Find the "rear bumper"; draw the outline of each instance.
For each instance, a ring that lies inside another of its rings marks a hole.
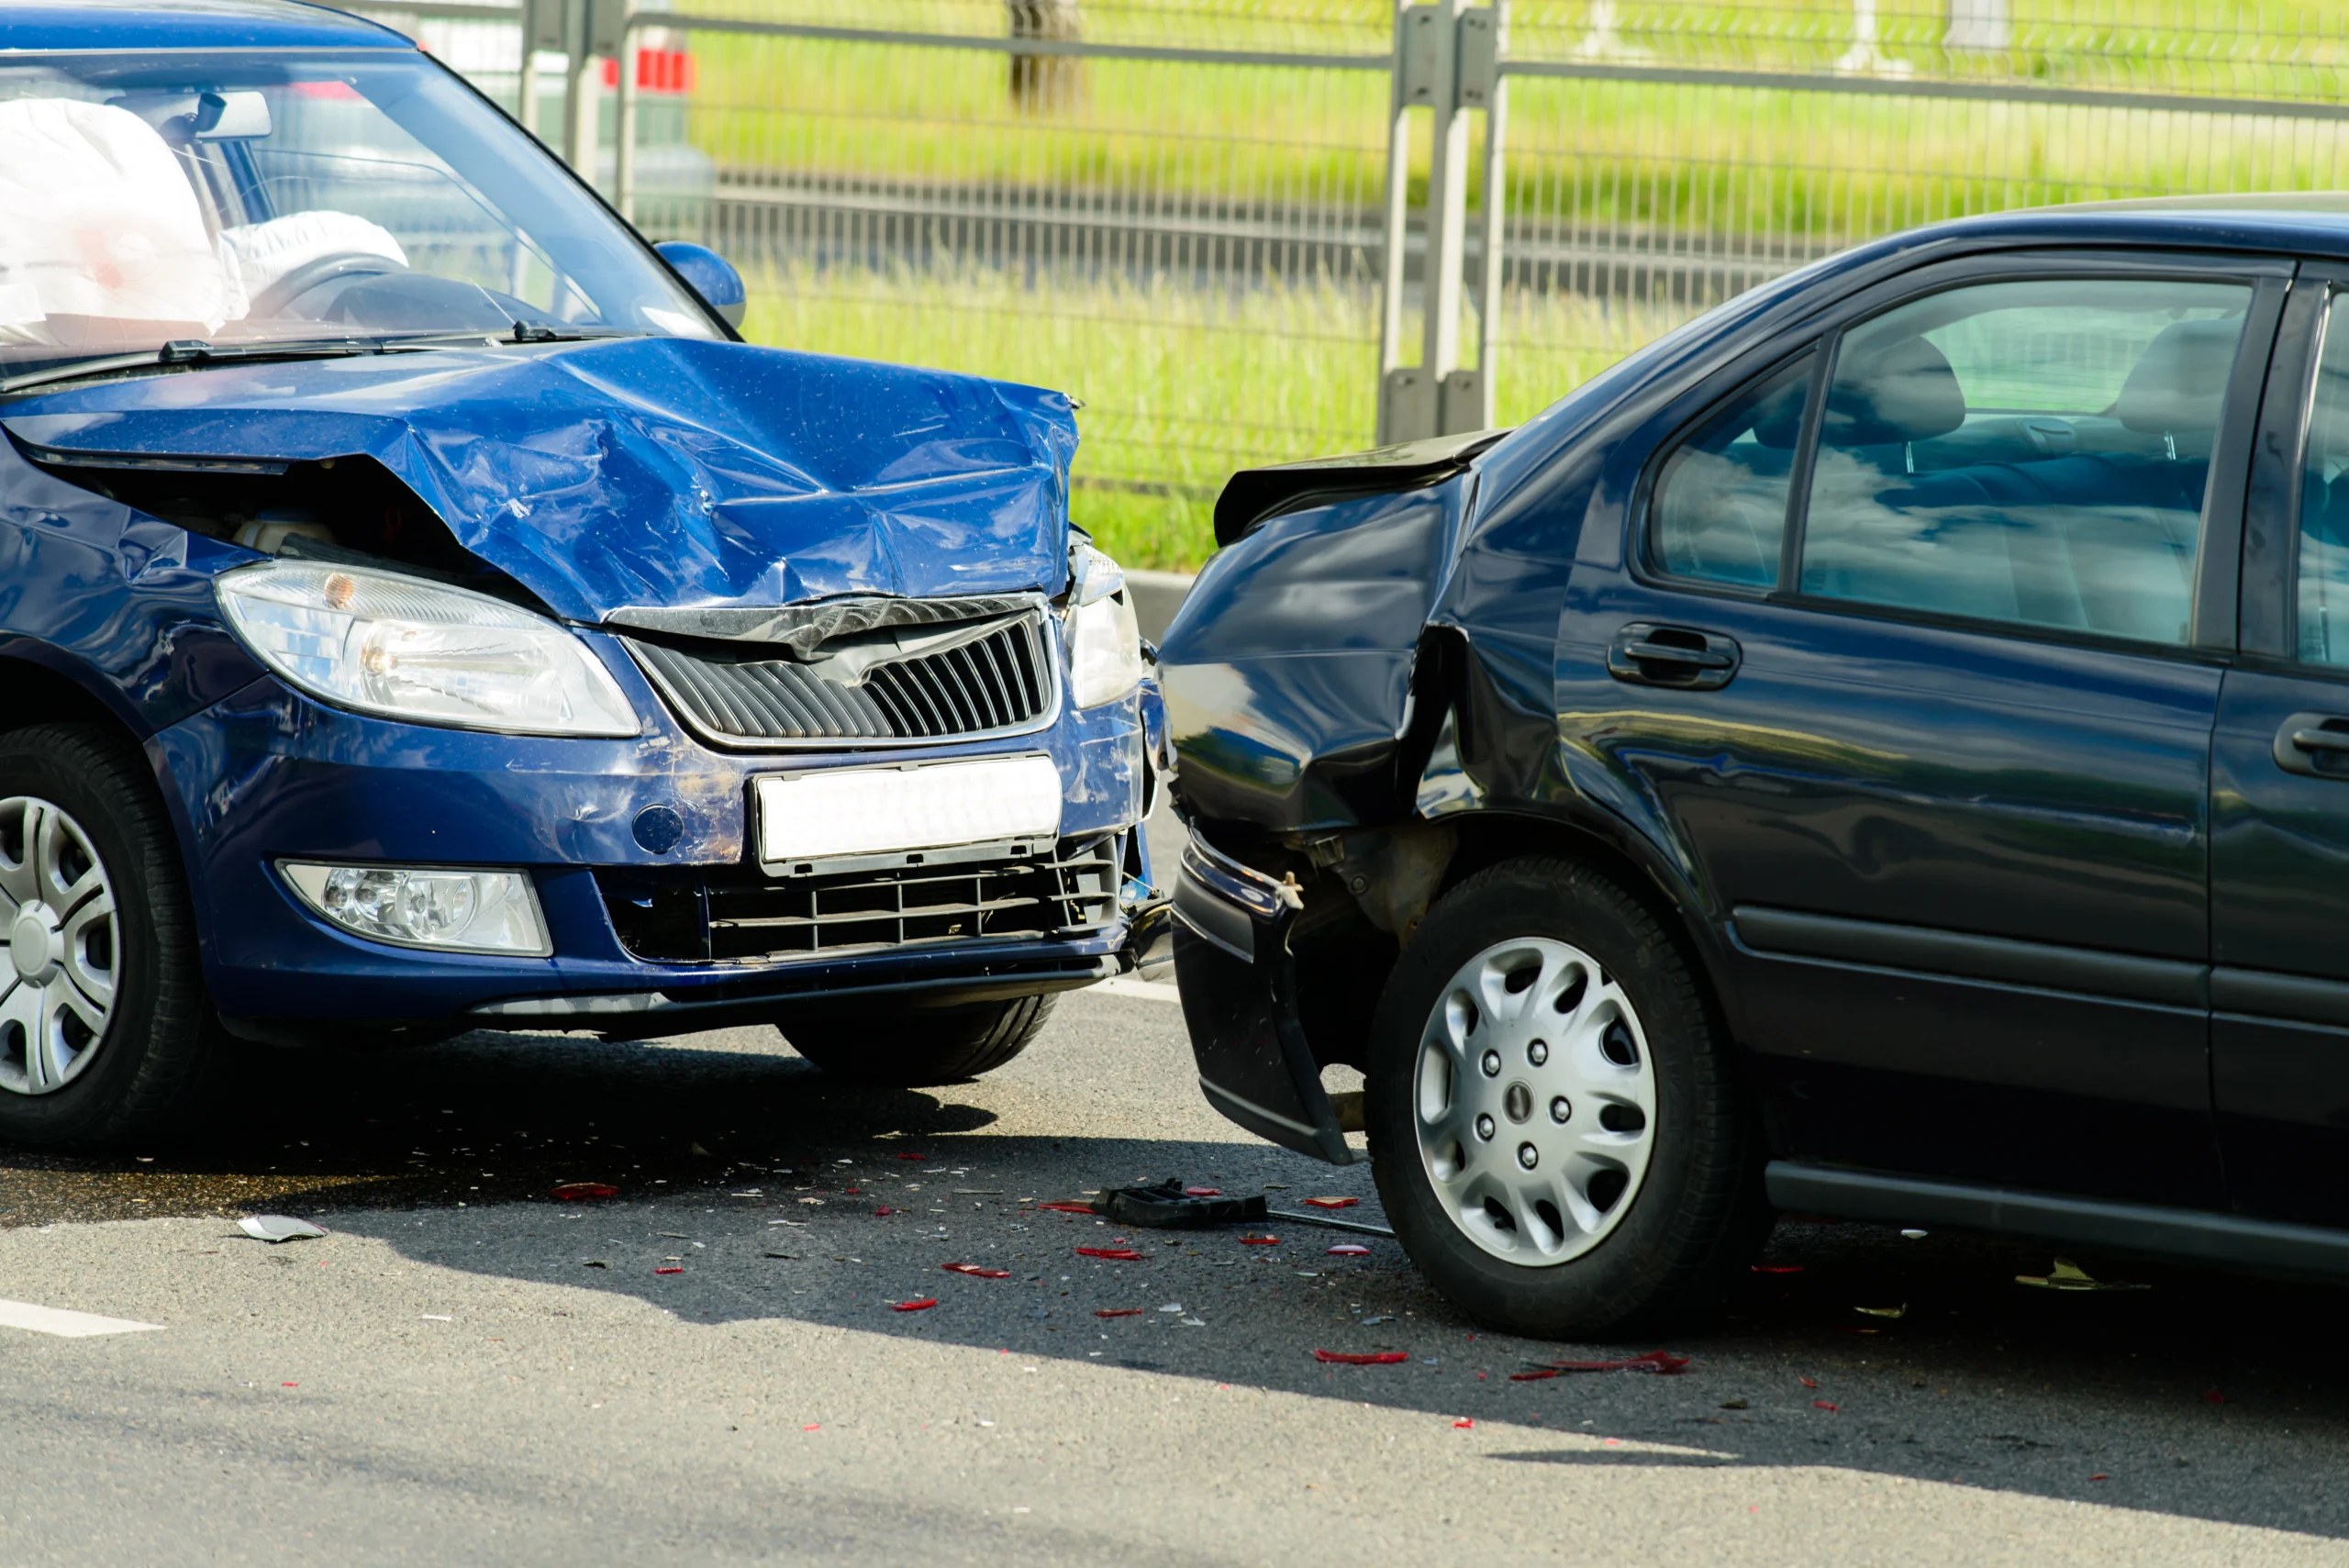
[[[1286,940],[1301,906],[1294,890],[1221,853],[1194,833],[1175,878],[1174,946],[1174,966],[1202,1090],[1212,1106],[1235,1123],[1277,1144],[1341,1165],[1361,1158],[1347,1144],[1297,1017],[1296,973]]]

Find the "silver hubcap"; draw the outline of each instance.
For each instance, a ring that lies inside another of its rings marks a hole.
[[[1461,1230],[1487,1253],[1524,1266],[1549,1266],[1576,1258],[1605,1238],[1630,1209],[1650,1161],[1655,1109],[1654,1079],[1644,1034],[1627,996],[1591,957],[1568,944],[1546,939],[1524,939],[1494,945],[1462,966],[1442,989],[1424,1028],[1416,1079],[1415,1123],[1423,1167],[1442,1207]]]
[[[115,895],[104,867],[81,826],[54,805],[31,796],[0,798],[0,932],[5,932],[9,963],[0,966],[0,1090],[38,1095],[60,1088],[83,1071],[105,1038],[115,1003],[119,941]]]

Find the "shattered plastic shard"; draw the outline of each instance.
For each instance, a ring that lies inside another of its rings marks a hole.
[[[1112,1261],[1140,1261],[1143,1255],[1131,1248],[1107,1248],[1081,1246],[1074,1250],[1079,1255]]]
[[[1359,1365],[1380,1365],[1402,1363],[1409,1359],[1407,1351],[1386,1351],[1365,1353],[1335,1352],[1323,1349],[1317,1349],[1312,1352],[1316,1361],[1327,1363]]]
[[[660,1275],[667,1275],[681,1274],[685,1271],[680,1266],[661,1266],[655,1268],[654,1273]]]
[[[1279,1244],[1279,1239],[1275,1236],[1262,1234],[1251,1234],[1242,1236],[1239,1239],[1241,1244],[1255,1246],[1274,1246]]]
[[[1330,1196],[1326,1197],[1310,1197],[1301,1200],[1308,1207],[1324,1209],[1341,1209],[1358,1206],[1360,1199],[1350,1196]]]
[[[1837,1412],[1840,1408],[1836,1404],[1822,1400],[1813,1400],[1813,1407],[1831,1412]]]
[[[2088,1274],[2070,1260],[2057,1256],[2049,1274],[2044,1276],[2015,1276],[2017,1284],[2036,1287],[2067,1291],[2131,1291],[2151,1289],[2148,1284],[2099,1280]]]
[[[1094,1313],[1097,1318],[1108,1318],[1142,1315],[1146,1309],[1139,1307],[1098,1309]]]
[[[274,1245],[293,1240],[324,1238],[328,1232],[305,1220],[286,1216],[265,1215],[245,1218],[238,1221],[239,1231],[248,1236]]]
[[[584,1181],[561,1184],[551,1189],[549,1195],[555,1201],[566,1203],[580,1203],[607,1200],[619,1195],[619,1189],[608,1184]]]
[[[1598,1373],[1625,1371],[1640,1371],[1664,1375],[1682,1373],[1691,1363],[1690,1358],[1677,1356],[1660,1351],[1653,1351],[1638,1356],[1612,1360],[1592,1361],[1558,1361],[1534,1363],[1545,1370],[1564,1373]]]
[[[1539,1370],[1509,1374],[1509,1381],[1536,1381],[1552,1379],[1564,1374],[1555,1369],[1543,1368]]]
[[[1898,1318],[1904,1317],[1908,1309],[1908,1304],[1904,1303],[1897,1307],[1855,1307],[1854,1310],[1865,1315],[1891,1318]]]
[[[1919,1240],[1925,1239],[1929,1233],[1924,1229],[1903,1229],[1900,1232],[1903,1238],[1910,1240]]]
[[[1040,1209],[1097,1217],[1100,1211],[1089,1204],[1054,1201],[1037,1204],[1036,1207]]]
[[[1453,1429],[1473,1429],[1475,1424],[1473,1418],[1457,1418],[1452,1423]]]
[[[929,1158],[926,1154],[912,1152],[899,1152],[895,1157],[899,1161],[924,1162]]]
[[[1220,1189],[1205,1186],[1186,1186],[1184,1190],[1186,1195],[1196,1197],[1221,1196]]]
[[[1752,1272],[1768,1274],[1789,1274],[1803,1272],[1803,1265],[1792,1264],[1751,1264]]]
[[[975,1277],[999,1279],[1011,1277],[1010,1272],[988,1268],[967,1262],[951,1262],[941,1265],[944,1270]]]
[[[1338,1256],[1359,1256],[1367,1255],[1371,1250],[1366,1246],[1358,1244],[1340,1244],[1327,1249],[1328,1255]]]
[[[898,1312],[911,1312],[926,1310],[935,1307],[939,1304],[937,1298],[921,1298],[914,1300],[892,1303],[892,1309]]]

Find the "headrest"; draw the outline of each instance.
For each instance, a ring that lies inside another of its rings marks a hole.
[[[2129,429],[2148,434],[2214,430],[2243,328],[2242,318],[2176,322],[2157,334],[2130,372],[2114,406],[2114,413]]]
[[[1908,337],[1884,346],[1847,349],[1829,391],[1821,434],[1822,445],[1842,449],[1928,439],[1961,428],[1966,408],[1955,373],[1943,352],[1921,337]]]

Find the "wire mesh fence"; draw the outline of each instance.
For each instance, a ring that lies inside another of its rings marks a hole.
[[[1193,564],[1207,550],[1207,504],[1231,468],[1365,446],[1379,427],[1382,281],[1397,270],[1409,317],[1424,292],[1431,134],[1422,116],[1391,146],[1402,69],[1396,9],[1379,0],[689,0],[690,11],[639,13],[628,32],[629,81],[543,58],[531,110],[541,135],[565,123],[567,79],[597,95],[595,178],[613,191],[623,95],[633,137],[628,207],[647,233],[712,243],[745,272],[754,339],[982,373],[1062,387],[1085,403],[1074,510],[1135,564]],[[1464,310],[1488,309],[1496,417],[1520,420],[1656,334],[1739,290],[1849,244],[1944,217],[2086,198],[2330,187],[2340,183],[2349,50],[2333,5],[2281,0],[1511,0],[1505,16],[1506,159],[1471,168],[1466,202],[1481,207],[1485,169],[1504,168],[1497,290],[1465,290]],[[512,107],[524,91],[521,28],[484,4],[380,11]],[[1484,275],[1475,226],[1440,264]],[[1395,248],[1386,225],[1397,202],[1412,213]]]

